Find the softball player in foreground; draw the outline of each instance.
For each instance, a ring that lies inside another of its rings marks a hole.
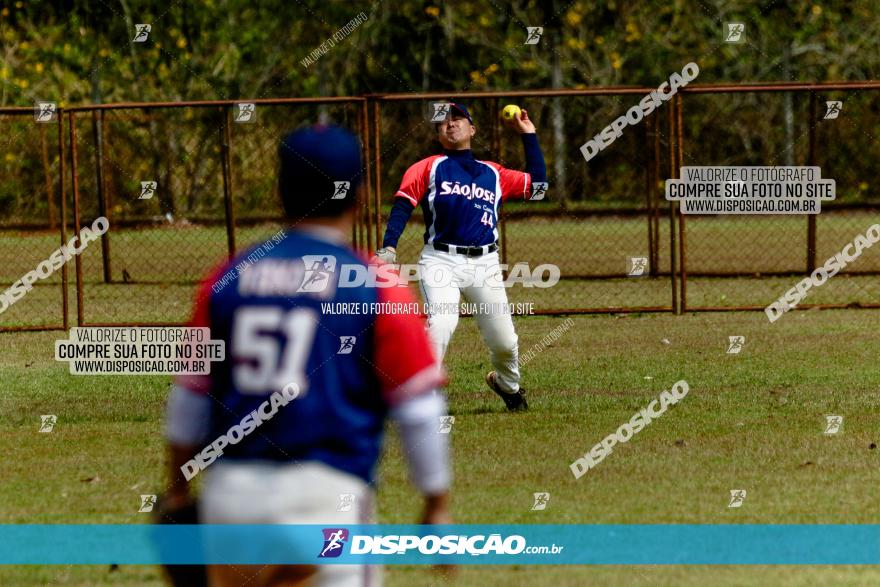
[[[405,173],[390,214],[382,246],[375,255],[384,262],[396,264],[396,245],[415,207],[422,206],[426,228],[420,260],[422,294],[427,305],[429,332],[438,358],[442,361],[458,322],[460,296],[486,310],[474,313],[480,332],[491,353],[493,369],[485,378],[489,387],[503,399],[508,410],[526,410],[528,406],[525,394],[521,388],[518,360],[518,341],[509,309],[499,264],[497,223],[502,202],[514,198],[542,197],[547,185],[546,167],[533,124],[524,109],[512,118],[511,125],[520,133],[525,153],[526,172],[507,169],[496,162],[476,160],[471,151],[471,141],[476,132],[471,116],[463,104],[451,102],[447,118],[436,125],[437,138],[443,147],[443,153],[425,158],[411,166]],[[486,280],[471,280],[448,277],[465,274],[486,275]]]
[[[381,453],[385,420],[396,422],[413,481],[424,497],[423,524],[451,523],[446,503],[450,479],[447,435],[437,433],[440,418],[446,413],[442,393],[443,374],[419,315],[368,312],[345,316],[322,313],[323,302],[370,307],[416,302],[407,287],[341,287],[329,264],[368,266],[346,243],[354,221],[355,194],[362,171],[359,142],[348,132],[336,127],[316,126],[295,131],[280,144],[280,192],[290,226],[278,244],[246,250],[210,276],[200,288],[191,325],[211,327],[211,338],[225,340],[226,358],[207,375],[178,377],[168,402],[167,421],[171,485],[164,502],[169,510],[184,509],[190,502],[189,481],[197,474],[204,475],[199,512],[203,524],[318,524],[331,526],[371,522],[374,506],[375,469]],[[251,566],[213,566],[208,569],[209,584],[218,587],[297,585],[347,587],[379,585],[378,569],[362,565]],[[235,266],[257,248],[267,249],[265,256],[238,273]],[[334,180],[350,182],[351,190],[344,198],[338,198]],[[213,439],[224,439],[220,459],[208,451]]]

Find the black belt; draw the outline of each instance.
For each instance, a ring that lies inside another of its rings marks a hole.
[[[498,250],[498,246],[497,242],[489,245],[471,247],[445,244],[445,243],[434,242],[431,246],[436,250],[443,252],[447,252],[464,255],[470,257],[478,257],[483,255],[492,253]]]

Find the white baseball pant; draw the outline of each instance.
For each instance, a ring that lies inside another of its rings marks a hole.
[[[460,299],[462,295],[468,303],[478,305],[474,316],[483,339],[490,350],[492,364],[497,374],[497,381],[502,390],[513,393],[519,391],[518,340],[509,309],[497,252],[474,257],[436,250],[429,243],[422,251],[419,262],[421,273],[420,287],[427,306],[429,334],[437,357],[442,361],[458,322]]]
[[[330,526],[374,523],[375,500],[372,488],[360,478],[318,462],[279,463],[257,462],[226,462],[215,464],[206,470],[200,501],[200,519],[205,524],[314,524]],[[268,587],[275,585],[307,585],[311,587],[376,587],[382,584],[382,567],[373,565],[315,565],[299,567],[295,577],[285,576],[283,580],[276,579],[285,568],[272,565],[225,565],[208,567],[211,587],[239,587],[245,583],[249,586]],[[304,548],[311,553],[316,544],[292,545],[292,548]],[[345,494],[354,498],[344,498],[351,506],[341,507]],[[294,569],[287,566],[288,574]]]

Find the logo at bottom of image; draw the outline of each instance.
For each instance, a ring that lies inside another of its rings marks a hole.
[[[525,537],[518,535],[510,535],[503,537],[499,534],[457,535],[350,535],[346,528],[323,528],[323,546],[317,558],[336,558],[342,555],[348,543],[350,555],[469,555],[473,556],[490,555],[545,554],[559,554],[564,547],[558,546],[527,546]]]
[[[323,547],[317,558],[334,558],[338,557],[342,554],[344,544],[348,541],[349,533],[348,529],[338,528],[322,529],[324,538]]]

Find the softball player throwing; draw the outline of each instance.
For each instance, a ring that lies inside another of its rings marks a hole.
[[[474,314],[482,336],[489,349],[494,370],[485,375],[488,386],[503,399],[508,410],[524,410],[528,408],[525,393],[521,388],[518,361],[518,341],[509,309],[499,264],[497,219],[502,202],[512,198],[541,198],[547,186],[546,167],[533,124],[524,109],[510,123],[520,133],[525,153],[526,172],[507,169],[495,162],[476,160],[471,151],[471,141],[476,132],[471,116],[463,104],[451,102],[446,119],[436,125],[437,136],[444,153],[425,158],[411,166],[405,173],[388,220],[382,248],[377,251],[377,257],[386,263],[396,263],[396,245],[415,207],[421,206],[425,220],[424,247],[420,255],[421,286],[428,313],[428,329],[437,357],[442,360],[458,322],[458,306],[461,296],[482,309]],[[461,275],[482,275],[487,279],[463,280]]]

